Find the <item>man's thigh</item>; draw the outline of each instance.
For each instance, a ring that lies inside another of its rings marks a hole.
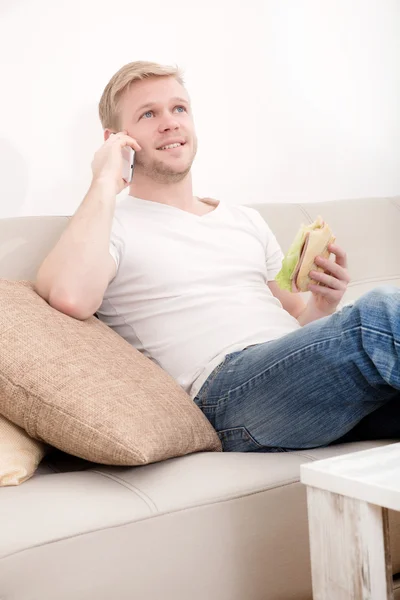
[[[219,433],[225,450],[250,451],[273,451],[315,447],[329,444],[354,428],[364,418],[399,393],[383,381],[363,347],[365,333],[362,326],[360,312],[353,307],[346,307],[342,310],[328,318],[321,319],[277,340],[249,347],[245,351],[231,355],[211,385],[202,408],[207,415],[207,410],[212,412],[214,426]]]

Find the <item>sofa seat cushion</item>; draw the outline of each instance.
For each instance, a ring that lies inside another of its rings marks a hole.
[[[3,533],[0,540],[0,557],[39,543],[47,543],[59,538],[84,534],[98,527],[108,527],[190,509],[198,509],[203,506],[243,498],[255,494],[278,490],[284,495],[287,486],[299,483],[300,465],[306,462],[386,444],[392,442],[386,440],[338,445],[312,450],[278,453],[198,453],[153,464],[134,467],[103,466],[77,461],[76,466],[86,470],[54,473],[54,464],[46,471],[46,458],[42,463],[45,475],[38,472],[21,488],[8,488],[2,491],[2,513],[0,517],[0,528]],[[19,514],[20,526],[16,532],[13,525],[14,514]],[[69,469],[73,469],[75,460],[72,456],[67,464]],[[291,513],[296,516],[298,509],[293,505]]]
[[[62,594],[56,597],[61,600],[75,596],[77,587],[94,591],[100,600],[108,598],[117,584],[119,598],[144,597],[190,597],[195,600],[211,597],[237,599],[245,597],[263,597],[266,589],[270,598],[311,598],[311,583],[305,486],[299,482],[300,464],[309,461],[389,443],[385,442],[362,442],[303,452],[263,454],[253,453],[200,453],[149,465],[130,468],[95,466],[85,471],[41,475],[37,473],[21,487],[3,489],[0,519],[0,567],[7,576],[3,581],[3,589],[22,599],[28,598],[32,588],[42,600],[51,600],[62,576]],[[398,513],[390,513],[390,524],[394,573],[400,572],[400,522]],[[32,575],[28,580],[17,579],[17,574],[30,566]],[[203,577],[204,559],[207,564],[207,579]],[[151,575],[157,568],[157,579]],[[13,527],[18,518],[18,528]]]

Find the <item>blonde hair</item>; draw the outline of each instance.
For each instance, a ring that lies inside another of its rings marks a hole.
[[[144,61],[136,61],[125,65],[115,73],[108,83],[104,90],[99,103],[99,116],[103,129],[119,129],[119,102],[125,91],[129,89],[132,83],[138,80],[151,77],[160,77],[171,76],[175,77],[180,84],[184,85],[182,73],[178,67],[164,66],[157,63]]]

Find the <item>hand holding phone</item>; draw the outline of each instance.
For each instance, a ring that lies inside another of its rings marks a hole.
[[[135,151],[140,151],[141,147],[136,140],[128,135],[126,131],[111,134],[95,154],[92,163],[93,180],[115,186],[115,193],[118,194],[130,184],[133,175]]]

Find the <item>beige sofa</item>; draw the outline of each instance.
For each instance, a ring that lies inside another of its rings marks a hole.
[[[46,458],[33,478],[20,486],[0,489],[0,599],[5,600],[215,600],[311,600],[311,587],[305,487],[299,483],[299,465],[320,458],[391,442],[360,442],[301,452],[267,454],[203,453],[136,468],[113,468],[87,463],[56,451]],[[300,223],[312,221],[319,213],[330,223],[340,244],[347,250],[352,281],[345,299],[346,304],[369,289],[382,284],[400,285],[400,198],[290,205],[266,204],[256,206],[276,234],[285,251]],[[39,264],[68,222],[62,217],[0,219],[0,277],[16,279],[32,279]],[[393,573],[400,573],[400,517],[395,513],[390,513]]]

